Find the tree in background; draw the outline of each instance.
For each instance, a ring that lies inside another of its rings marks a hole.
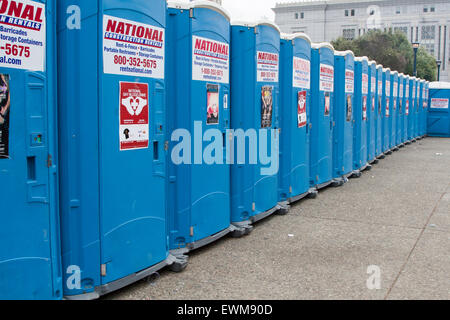
[[[341,37],[331,43],[337,51],[341,51],[350,50],[354,52],[356,56],[366,56],[370,59],[376,61],[384,67],[409,75],[413,75],[414,53],[412,46],[405,35],[400,32],[393,33],[389,32],[382,32],[378,30],[373,30],[354,40],[347,40]],[[425,49],[419,48],[417,56],[417,71],[418,77],[430,81],[435,81],[437,77],[437,69],[434,57],[429,54]]]

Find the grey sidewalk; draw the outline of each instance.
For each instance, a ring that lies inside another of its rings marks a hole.
[[[165,270],[152,281],[142,281],[105,298],[110,299],[450,299],[450,139],[428,138],[404,148],[383,160],[370,171],[364,173],[361,179],[352,180],[341,188],[323,190],[315,200],[306,200],[294,205],[288,216],[274,216],[258,224],[251,235],[240,239],[226,238],[208,247],[191,254],[190,263],[186,271],[178,274]],[[368,278],[367,269],[371,264],[381,268],[381,290],[368,290],[366,284]]]

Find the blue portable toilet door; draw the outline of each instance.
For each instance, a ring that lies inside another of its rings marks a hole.
[[[429,86],[430,90],[429,97],[429,110],[427,126],[427,133],[429,136],[446,137],[450,137],[450,86],[448,83],[432,82]]]
[[[399,78],[399,91],[398,108],[397,113],[398,111],[397,122],[397,144],[400,145],[404,142],[403,139],[403,129],[404,123],[403,119],[404,115],[404,75],[400,73]]]
[[[100,42],[99,59],[104,71],[100,76],[99,129],[99,148],[100,214],[101,266],[102,284],[107,284],[150,267],[167,259],[168,251],[165,199],[165,183],[166,165],[164,145],[165,133],[165,89],[164,74],[165,52],[165,1],[151,1],[143,5],[142,1],[124,2],[105,0],[100,3],[99,25],[103,30]],[[129,36],[136,29],[135,36],[119,41]],[[117,51],[125,52],[118,56]]]
[[[382,67],[378,68],[377,67],[377,72],[378,78],[377,76],[378,85],[377,89],[378,94],[377,111],[377,127],[376,150],[376,155],[377,157],[382,155],[383,153],[383,130],[382,132],[384,118],[383,115],[383,104],[382,100],[383,92],[383,72],[381,68]]]
[[[229,22],[223,14],[207,8],[198,7],[193,9],[191,20],[192,48],[192,60],[191,107],[191,119],[202,124],[202,131],[205,132],[210,129],[216,130],[224,140],[226,139],[226,130],[230,128],[229,94],[230,90],[229,80],[230,56],[230,29]],[[222,159],[216,159],[216,163],[207,163],[191,166],[191,225],[191,235],[194,243],[224,230],[230,226],[230,166],[226,164],[226,152],[225,141],[222,144]],[[205,142],[202,153],[217,157],[221,155],[210,151],[210,145]],[[192,132],[194,132],[194,124],[192,124]],[[204,162],[212,160],[204,158]],[[210,23],[211,20],[218,23]]]
[[[0,179],[1,183],[0,204],[0,240],[2,244],[0,251],[0,299],[58,299],[62,297],[59,249],[59,229],[57,215],[57,180],[55,164],[57,160],[56,148],[55,121],[56,113],[53,104],[55,100],[54,61],[55,40],[52,28],[54,24],[55,3],[51,1],[16,1],[19,5],[15,11],[7,8],[3,11],[0,26],[8,28],[0,31],[2,38],[2,56],[0,60]],[[26,45],[14,43],[4,37],[12,38],[8,30],[14,30],[15,34],[23,33],[29,41]],[[21,27],[21,13],[26,11],[30,14],[26,20],[33,26],[28,28]],[[7,6],[8,2],[3,0],[2,4]],[[13,2],[9,3],[11,9]]]

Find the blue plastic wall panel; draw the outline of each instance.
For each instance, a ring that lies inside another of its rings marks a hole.
[[[266,132],[267,144],[267,151],[272,149],[272,141],[276,144],[279,139],[279,71],[280,37],[279,31],[272,26],[263,24],[255,26],[232,26],[231,31],[232,36],[231,61],[231,96],[232,128],[236,130],[241,129],[245,131],[252,129],[258,131],[262,129]],[[269,165],[265,165],[258,161],[256,165],[244,160],[244,163],[235,163],[232,167],[232,198],[231,203],[232,209],[232,223],[248,221],[253,217],[273,209],[278,205],[278,170],[269,169]],[[273,160],[279,160],[279,150],[274,144],[274,151]],[[245,158],[249,159],[249,149],[247,145]]]
[[[280,69],[280,125],[281,129],[280,140],[280,172],[279,201],[281,202],[301,196],[309,191],[309,175],[310,109],[311,96],[310,92],[311,82],[311,45],[308,40],[301,38],[285,39],[281,40]]]
[[[439,88],[435,89],[431,83],[429,93],[429,106],[427,124],[427,133],[429,136],[440,137],[450,137],[450,109],[449,105],[450,95],[450,88],[440,89]]]
[[[81,26],[77,28],[66,21],[68,8],[74,1],[60,0],[58,4],[58,41],[60,129],[60,204],[62,228],[62,248],[63,270],[65,278],[64,295],[69,296],[94,293],[103,293],[119,286],[117,282],[162,262],[168,257],[168,242],[165,197],[166,160],[164,147],[166,126],[165,119],[165,40],[166,2],[162,0],[153,1],[139,0],[81,0],[76,3],[81,10]],[[81,271],[81,285],[71,281],[77,270]]]
[[[2,221],[0,229],[0,299],[62,299],[62,277],[61,273],[58,207],[57,149],[56,104],[56,1],[17,1],[2,1],[0,27],[2,56],[0,60],[0,180],[2,185],[0,217]],[[28,42],[15,42],[10,34],[19,35]],[[33,27],[22,27],[23,17]],[[17,50],[18,54],[13,58],[13,51]]]
[[[377,83],[376,78],[377,74],[376,63],[371,62],[368,69],[369,71],[369,83],[368,106],[368,126],[367,135],[368,157],[368,161],[371,162],[376,159],[376,134],[377,100],[376,90],[377,88]]]
[[[312,49],[312,102],[311,121],[312,125],[311,136],[311,157],[310,178],[311,186],[321,186],[330,183],[333,177],[332,171],[333,135],[334,124],[333,117],[334,108],[333,104],[334,100],[334,51],[330,48],[325,46],[317,49]]]
[[[390,135],[391,127],[390,123],[391,119],[391,105],[392,101],[391,96],[391,71],[388,69],[383,72],[383,87],[382,104],[383,108],[382,117],[382,152],[386,152],[390,150]]]
[[[377,88],[376,92],[377,102],[376,114],[377,112],[376,129],[376,155],[377,157],[382,155],[384,151],[383,150],[383,130],[382,132],[384,117],[385,110],[383,110],[383,92],[384,88],[383,79],[383,72],[382,67],[377,67]]]
[[[353,54],[340,55],[336,54],[334,60],[335,75],[334,80],[334,105],[333,117],[335,125],[333,132],[333,178],[338,178],[347,176],[353,172],[353,147],[354,111],[355,73],[355,64]]]
[[[230,227],[230,166],[226,160],[226,132],[230,127],[230,24],[227,17],[221,13],[210,8],[195,7],[190,10],[168,8],[167,48],[168,113],[167,118],[170,135],[181,129],[190,133],[192,137],[192,156],[181,164],[169,159],[169,185],[170,249],[183,248],[187,245],[207,238]],[[177,139],[172,139],[170,150],[172,154],[180,143]],[[213,159],[203,158],[203,154],[215,155]],[[212,146],[216,146],[214,154],[211,151]],[[214,136],[208,138],[209,133]]]
[[[368,116],[369,112],[369,69],[367,59],[361,59],[356,62],[355,93],[354,116],[355,120],[353,157],[353,169],[358,170],[366,166],[368,161],[368,153],[367,149],[369,124]]]

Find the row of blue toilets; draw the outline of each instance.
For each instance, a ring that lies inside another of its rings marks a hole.
[[[141,0],[81,0],[76,7],[68,0],[16,0],[44,9],[43,27],[45,47],[42,71],[0,66],[2,78],[7,76],[10,99],[9,125],[1,130],[8,133],[8,146],[0,157],[0,241],[0,299],[94,299],[142,279],[167,266],[178,272],[186,266],[188,252],[228,235],[242,236],[251,232],[253,223],[275,213],[287,213],[290,204],[308,196],[314,197],[320,189],[330,185],[340,186],[351,176],[357,177],[377,159],[426,134],[427,83],[383,68],[367,58],[355,58],[351,52],[335,52],[331,44],[313,44],[305,34],[281,35],[277,26],[269,22],[230,24],[230,16],[220,7],[210,2],[196,1],[188,4]],[[266,150],[266,159],[259,161],[254,145]],[[229,155],[243,150],[247,150],[232,160]]]

